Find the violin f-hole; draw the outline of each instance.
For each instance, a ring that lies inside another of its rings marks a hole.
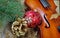
[[[46,22],[46,26],[44,27],[49,28],[50,26],[50,24],[45,15],[44,14],[44,18]]]

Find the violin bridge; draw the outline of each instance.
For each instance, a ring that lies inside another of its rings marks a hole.
[[[49,23],[47,18],[43,11],[41,9],[37,8],[36,10],[39,12],[43,20],[47,26],[45,27],[49,28],[50,27],[50,23]]]

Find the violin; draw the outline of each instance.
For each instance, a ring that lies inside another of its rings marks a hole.
[[[59,17],[56,19],[50,19],[51,15],[55,14],[56,12],[57,14],[56,10],[57,6],[55,5],[54,0],[25,0],[26,5],[32,10],[39,13],[41,15],[42,19],[42,24],[37,27],[40,29],[39,35],[40,37],[38,38],[60,38],[59,35],[60,37],[60,31],[59,33],[60,29],[60,25],[59,27],[60,23],[59,20],[60,22],[60,17]],[[57,24],[57,22],[58,22],[58,23]]]

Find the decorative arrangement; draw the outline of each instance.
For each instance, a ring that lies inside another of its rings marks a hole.
[[[25,35],[27,33],[27,29],[30,28],[34,28],[39,27],[37,26],[41,24],[41,18],[39,14],[40,13],[37,13],[31,10],[32,11],[28,11],[23,15],[25,16],[21,19],[22,18],[17,18],[17,20],[13,22],[12,27],[11,26],[13,34],[16,34],[18,36]]]
[[[60,34],[59,35],[60,29],[60,25],[59,27],[60,24],[60,20],[59,22],[60,19],[59,17],[60,15],[59,13],[58,15],[55,9],[56,9],[56,6],[53,0],[0,0],[0,25],[1,23],[0,27],[2,25],[4,29],[2,34],[2,38],[59,38]],[[59,19],[57,19],[58,17]]]

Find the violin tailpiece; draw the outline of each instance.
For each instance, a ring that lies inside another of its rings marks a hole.
[[[44,8],[46,8],[50,7],[50,4],[46,1],[48,0],[40,0],[40,1]]]

